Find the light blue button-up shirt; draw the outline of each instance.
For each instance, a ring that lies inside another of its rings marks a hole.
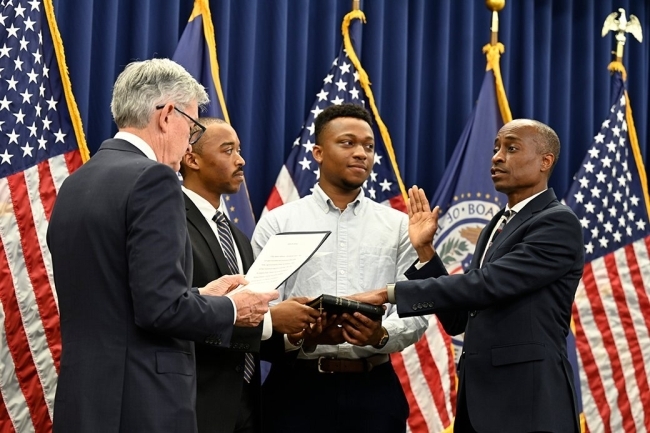
[[[406,279],[402,274],[417,260],[417,255],[410,242],[408,235],[408,216],[404,213],[377,203],[364,196],[363,190],[343,211],[338,209],[320,187],[316,184],[313,194],[275,209],[263,216],[257,224],[252,241],[254,253],[258,255],[270,237],[277,233],[284,232],[328,230],[332,232],[314,256],[281,286],[279,300],[297,296],[316,297],[324,293],[336,296],[346,296],[383,287],[388,283]],[[428,320],[427,316],[399,319],[395,306],[390,305],[385,314],[383,324],[389,335],[389,342],[381,349],[376,349],[371,346],[356,346],[345,343],[337,346],[319,345],[315,352],[306,354],[301,351],[298,358],[315,358],[325,355],[343,358],[363,358],[379,353],[397,352],[418,341],[427,328]]]

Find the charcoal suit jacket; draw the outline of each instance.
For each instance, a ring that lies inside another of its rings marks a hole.
[[[233,328],[234,312],[229,299],[202,296],[190,286],[192,259],[189,236],[186,227],[183,197],[177,176],[171,168],[148,158],[127,140],[111,139],[104,142],[93,157],[63,182],[53,209],[47,234],[59,304],[62,345],[59,379],[55,398],[53,428],[55,433],[173,432],[182,433],[196,432],[195,398],[196,390],[194,340],[217,346],[229,346]]]
[[[435,313],[448,333],[453,336],[465,332],[463,351],[459,363],[459,400],[465,399],[469,418],[474,429],[481,432],[518,433],[533,431],[566,432],[578,431],[578,418],[572,369],[567,357],[566,339],[569,328],[573,299],[584,267],[584,249],[581,224],[571,210],[558,202],[551,188],[532,200],[509,221],[486,253],[482,267],[480,262],[493,229],[503,215],[503,210],[493,218],[480,235],[471,265],[465,274],[448,275],[439,257],[433,258],[438,267],[437,278],[396,283],[395,294],[399,315],[404,316]]]

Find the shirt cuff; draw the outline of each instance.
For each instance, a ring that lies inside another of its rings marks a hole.
[[[287,335],[285,333],[284,338],[284,344],[285,350],[286,352],[293,351],[297,350],[301,348],[301,346],[297,346],[292,344],[289,340]]]
[[[420,262],[420,261],[413,266],[418,270],[419,270],[426,265],[429,261],[424,262]]]
[[[226,296],[231,302],[233,307],[234,315],[233,326],[236,322],[237,318],[237,309],[235,303],[230,296],[230,295],[227,294]]]
[[[395,283],[388,283],[386,287],[387,289],[387,294],[388,302],[392,304],[396,304],[395,293]]]
[[[269,339],[272,335],[273,330],[272,325],[272,320],[270,310],[265,313],[263,321],[263,330],[261,340],[264,341]]]

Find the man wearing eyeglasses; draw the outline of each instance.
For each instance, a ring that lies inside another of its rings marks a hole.
[[[204,89],[179,65],[166,58],[130,63],[117,79],[113,89],[112,112],[119,131],[113,139],[106,140],[91,159],[63,182],[53,209],[47,234],[59,304],[62,344],[60,371],[55,400],[53,428],[55,433],[110,432],[196,432],[195,402],[196,384],[193,340],[224,348],[229,346],[234,326],[254,327],[259,324],[276,294],[254,294],[246,289],[230,297],[219,296],[245,281],[241,275],[226,276],[197,289],[190,286],[193,265],[182,194],[176,174],[182,157],[191,143],[196,142],[203,130],[194,119],[199,109],[208,99]]]

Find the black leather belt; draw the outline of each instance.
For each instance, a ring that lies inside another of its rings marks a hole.
[[[359,373],[370,372],[375,367],[386,363],[390,361],[389,355],[383,354],[378,354],[367,358],[353,359],[346,359],[327,357],[326,356],[308,360],[298,359],[295,364],[295,368],[301,370],[307,370],[322,373]]]

